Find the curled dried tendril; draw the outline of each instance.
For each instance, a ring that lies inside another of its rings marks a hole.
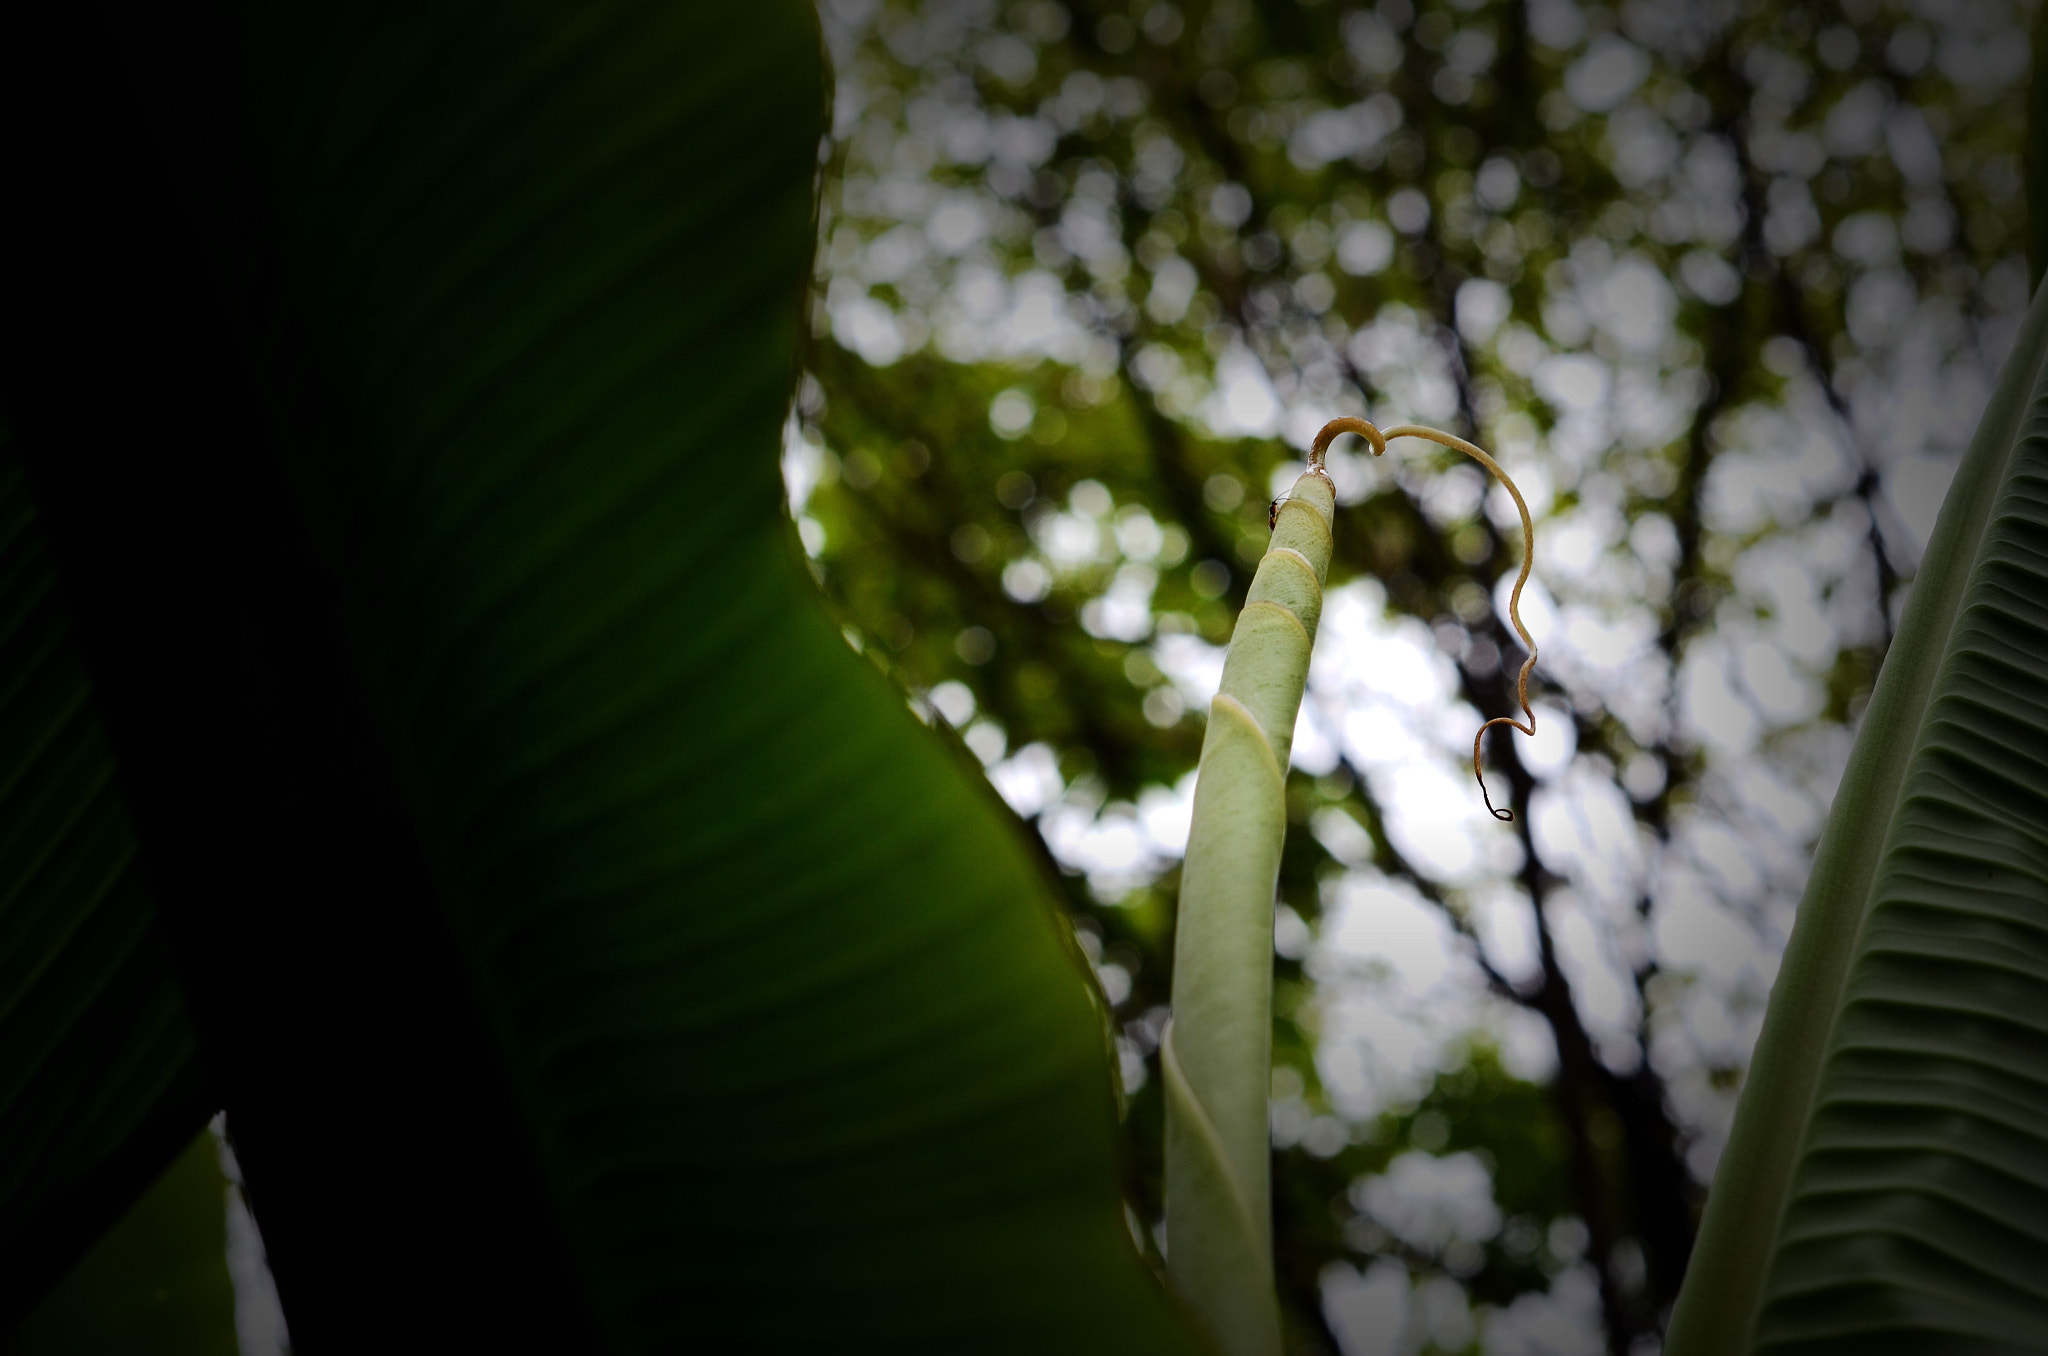
[[[1510,594],[1509,619],[1529,653],[1518,676],[1517,696],[1528,723],[1504,715],[1482,723],[1473,740],[1472,767],[1486,806],[1495,819],[1511,823],[1515,817],[1512,810],[1493,807],[1481,771],[1481,742],[1487,730],[1501,724],[1533,736],[1534,716],[1528,694],[1529,678],[1537,659],[1537,647],[1518,613],[1519,601],[1532,570],[1534,530],[1530,512],[1520,490],[1499,464],[1485,451],[1471,443],[1439,430],[1421,426],[1401,425],[1383,431],[1363,418],[1343,417],[1328,422],[1315,437],[1308,459],[1309,470],[1328,478],[1324,463],[1329,446],[1343,433],[1354,433],[1366,439],[1376,457],[1384,454],[1389,439],[1415,436],[1461,452],[1477,461],[1505,487],[1520,514],[1524,534],[1522,566]],[[1277,518],[1277,502],[1271,515]]]

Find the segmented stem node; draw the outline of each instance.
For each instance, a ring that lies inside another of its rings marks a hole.
[[[1518,614],[1519,597],[1531,571],[1533,524],[1520,492],[1487,453],[1446,433],[1410,425],[1382,431],[1363,419],[1338,419],[1317,436],[1307,466],[1268,515],[1274,534],[1261,557],[1234,626],[1204,736],[1182,869],[1176,933],[1171,1020],[1160,1042],[1166,1118],[1164,1169],[1169,1283],[1221,1356],[1282,1356],[1281,1314],[1272,1283],[1270,1107],[1274,912],[1288,821],[1287,768],[1322,609],[1337,520],[1335,487],[1324,464],[1330,442],[1345,432],[1358,433],[1380,454],[1392,437],[1416,436],[1465,452],[1503,481],[1522,513],[1525,560],[1508,611],[1530,654],[1519,684],[1526,724],[1510,718],[1488,721],[1474,738],[1475,778],[1483,733],[1497,723],[1534,731],[1526,687],[1536,648]],[[1497,819],[1513,817],[1487,801]]]
[[[1519,600],[1533,568],[1534,527],[1526,501],[1511,477],[1484,449],[1451,434],[1425,426],[1403,425],[1383,430],[1361,417],[1341,417],[1326,424],[1314,439],[1308,459],[1308,470],[1328,478],[1324,463],[1330,446],[1343,433],[1357,434],[1366,440],[1374,456],[1383,456],[1390,439],[1405,437],[1421,438],[1455,450],[1475,459],[1504,486],[1520,514],[1524,537],[1522,564],[1509,598],[1509,620],[1528,651],[1518,676],[1517,695],[1527,723],[1506,715],[1483,722],[1473,738],[1472,768],[1487,808],[1496,821],[1514,822],[1513,809],[1496,808],[1492,803],[1481,772],[1481,744],[1486,731],[1503,724],[1530,736],[1534,734],[1534,716],[1528,693],[1529,677],[1537,660],[1538,648],[1519,615]]]

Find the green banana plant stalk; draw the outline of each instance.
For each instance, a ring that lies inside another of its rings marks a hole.
[[[2048,794],[2048,297],[2038,292],[1941,511],[1824,830],[1667,1338],[1669,1356],[1759,1351],[2041,1350],[2048,1326],[2048,1072]]]
[[[1524,561],[1511,595],[1510,618],[1529,650],[1517,687],[1527,723],[1503,717],[1486,722],[1474,737],[1473,768],[1479,778],[1481,739],[1496,724],[1534,732],[1526,688],[1537,654],[1517,608],[1533,562],[1533,522],[1518,488],[1488,453],[1459,438],[1417,425],[1384,430],[1350,416],[1328,423],[1313,441],[1306,469],[1271,514],[1272,535],[1234,629],[1204,738],[1180,889],[1172,1011],[1160,1048],[1166,1094],[1165,1190],[1167,1271],[1174,1290],[1226,1356],[1277,1356],[1282,1336],[1272,1280],[1268,1098],[1270,1081],[1273,898],[1286,828],[1284,785],[1296,716],[1303,696],[1333,543],[1336,492],[1323,464],[1330,446],[1344,432],[1363,436],[1376,457],[1397,437],[1422,437],[1474,457],[1510,491],[1524,528]]]

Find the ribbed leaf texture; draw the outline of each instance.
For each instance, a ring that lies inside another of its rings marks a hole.
[[[88,676],[69,629],[54,571],[14,449],[0,433],[0,1331],[31,1302],[192,1136],[208,1114],[199,1082],[195,1039],[139,867],[135,837],[116,784],[114,762],[93,707]]]
[[[969,755],[938,740],[826,616],[787,515],[777,465],[806,313],[825,94],[818,24],[808,0],[718,4],[262,0],[167,11],[115,0],[109,32],[84,22],[102,6],[0,11],[0,139],[23,183],[15,313],[0,329],[0,371],[152,872],[296,1342],[328,1350],[1185,1352],[1192,1342],[1134,1247],[1119,1190],[1114,1079],[1104,1013],[1042,868]]]
[[[1851,964],[1879,883],[1887,836],[1905,792],[1954,636],[1996,517],[2013,458],[2048,365],[2048,293],[2038,293],[2012,347],[1943,504],[1823,829],[1684,1282],[1665,1336],[1668,1356],[1716,1356],[1750,1347],[1773,1253]]]
[[[926,730],[824,614],[785,509],[777,463],[804,318],[824,96],[818,28],[807,2],[249,6],[243,25],[254,185],[275,282],[249,302],[275,444],[388,773],[431,867],[445,918],[506,1074],[580,1290],[613,1350],[1172,1351],[1186,1343],[1163,1293],[1135,1255],[1117,1188],[1114,1095],[1104,1018],[1035,860],[984,781]]]
[[[2038,385],[2018,444],[2013,448],[1909,770],[1851,968],[1784,1217],[1756,1333],[1760,1352],[2048,1351],[2048,386]]]

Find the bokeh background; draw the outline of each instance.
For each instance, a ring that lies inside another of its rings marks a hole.
[[[1516,823],[1488,819],[1465,761],[1478,722],[1508,712],[1520,652],[1503,614],[1522,543],[1510,501],[1452,453],[1409,442],[1376,463],[1349,439],[1330,459],[1340,498],[1337,560],[1295,749],[1279,919],[1272,1117],[1280,1271],[1291,1352],[1654,1353],[1825,812],[1951,473],[2028,299],[2021,164],[2031,5],[2004,0],[1804,2],[1496,0],[823,0],[836,81],[807,359],[783,460],[796,530],[847,636],[978,763],[1059,868],[1075,929],[1111,1009],[1125,1095],[1132,1231],[1157,1256],[1161,1116],[1155,1047],[1167,1011],[1174,898],[1204,713],[1275,495],[1294,480],[1313,431],[1337,414],[1440,425],[1495,450],[1537,513],[1536,577],[1522,609],[1541,646],[1535,738],[1489,736],[1489,783]]]

